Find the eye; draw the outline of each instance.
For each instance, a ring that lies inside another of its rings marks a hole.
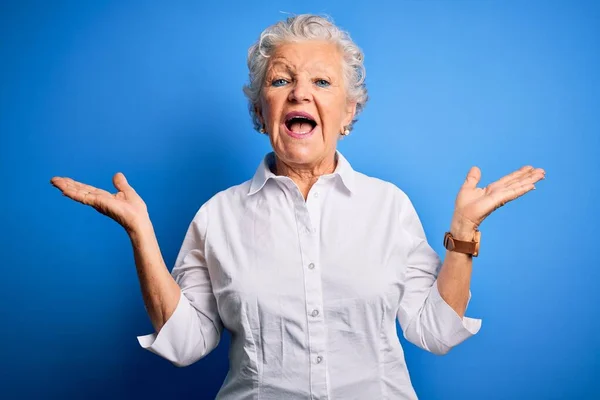
[[[318,79],[314,81],[317,86],[323,87],[327,87],[330,86],[330,82],[324,79]]]
[[[287,83],[289,83],[286,79],[280,78],[276,79],[274,79],[271,84],[272,84],[272,86],[278,87],[283,86]]]

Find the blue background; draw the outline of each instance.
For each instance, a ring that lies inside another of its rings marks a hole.
[[[370,101],[351,135],[338,146],[357,170],[395,183],[413,199],[431,243],[442,255],[442,235],[449,225],[455,196],[471,164],[481,167],[483,186],[527,163],[545,168],[547,176],[538,189],[498,210],[482,224],[482,254],[475,262],[469,316],[484,318],[480,333],[440,358],[403,341],[412,381],[421,399],[600,399],[598,211],[600,159],[600,8],[595,1],[482,1],[310,2],[279,1],[274,5],[251,2],[145,2],[123,1],[47,2],[3,1],[0,7],[0,288],[0,397],[5,399],[214,398],[226,373],[229,338],[226,334],[217,350],[188,368],[179,368],[138,346],[136,336],[152,332],[139,290],[130,243],[122,227],[90,208],[68,199],[48,183],[51,176],[66,176],[113,191],[111,176],[121,170],[147,203],[166,263],[171,270],[188,225],[201,204],[218,191],[249,179],[269,147],[268,139],[253,131],[241,87],[247,80],[246,53],[263,28],[287,16],[281,12],[330,14],[364,50]]]

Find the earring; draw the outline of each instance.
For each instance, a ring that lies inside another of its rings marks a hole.
[[[265,134],[266,132],[267,131],[263,128],[265,127],[261,127],[259,130],[260,133]]]
[[[350,134],[350,131],[347,126],[345,127],[344,128],[341,133],[344,136],[346,136]]]

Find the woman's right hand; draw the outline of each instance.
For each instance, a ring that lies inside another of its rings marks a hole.
[[[113,195],[107,191],[79,182],[67,177],[53,177],[50,181],[54,186],[61,190],[64,195],[76,201],[90,206],[94,208],[99,212],[111,218],[123,226],[129,234],[142,224],[150,221],[145,202],[128,183],[125,176],[119,172],[113,176],[113,183],[118,192]]]

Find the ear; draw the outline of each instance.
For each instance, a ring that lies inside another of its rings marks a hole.
[[[264,127],[265,123],[262,114],[262,112],[259,106],[258,105],[254,107],[254,111],[259,120],[262,126],[263,125]]]
[[[353,102],[349,102],[346,104],[346,108],[345,112],[346,114],[343,120],[343,125],[346,126],[350,124],[353,120],[356,113],[357,102],[355,101]]]

